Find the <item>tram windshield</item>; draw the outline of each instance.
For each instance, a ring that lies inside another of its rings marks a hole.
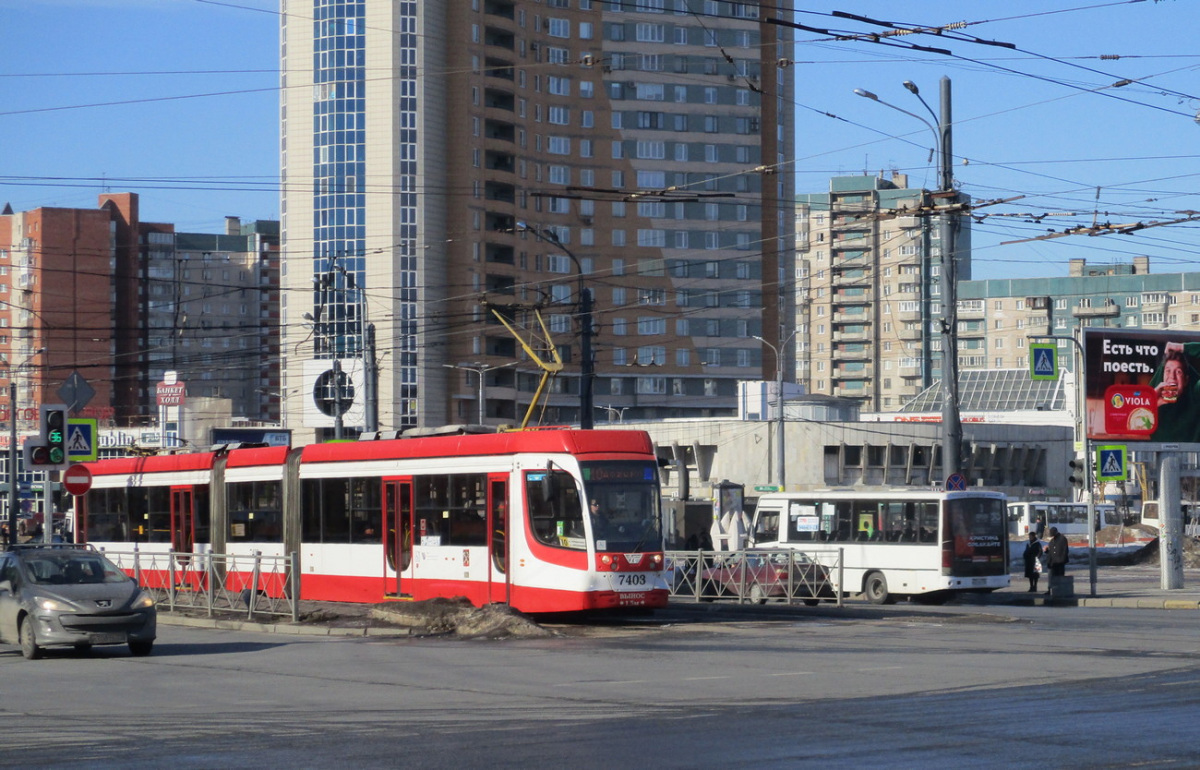
[[[526,472],[526,494],[532,531],[539,541],[548,545],[575,550],[587,550],[590,541],[597,551],[629,553],[661,551],[663,538],[661,520],[657,469],[653,463],[642,462],[609,461],[582,463],[585,497],[581,499],[574,478],[567,472],[556,469]]]
[[[627,553],[661,551],[663,538],[657,469],[655,464],[647,462],[606,461],[582,463],[582,469],[592,535],[596,550]]]

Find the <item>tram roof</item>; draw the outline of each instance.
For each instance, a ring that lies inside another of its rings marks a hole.
[[[567,453],[575,455],[610,454],[654,454],[653,445],[647,432],[635,430],[592,430],[556,429],[515,431],[496,433],[421,437],[339,443],[335,442],[309,445],[303,448],[301,463],[334,462],[357,462],[381,459],[513,454],[520,453]]]

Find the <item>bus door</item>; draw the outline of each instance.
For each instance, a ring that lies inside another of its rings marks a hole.
[[[412,529],[413,523],[413,485],[411,479],[383,481],[383,531],[385,560],[384,569],[384,594],[390,596],[411,595],[411,590],[406,583],[413,576],[411,571],[413,547]]]
[[[489,583],[489,601],[509,603],[510,599],[508,570],[509,558],[508,550],[509,532],[507,489],[507,475],[492,475],[488,481]]]

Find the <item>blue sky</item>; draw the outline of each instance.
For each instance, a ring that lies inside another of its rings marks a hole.
[[[1002,245],[1078,225],[1166,221],[1200,209],[1200,56],[1195,41],[1200,12],[1189,0],[1096,3],[911,0],[904,2],[801,2],[800,24],[854,36],[842,41],[818,32],[798,31],[795,51],[797,150],[793,166],[799,192],[820,192],[832,175],[901,171],[917,186],[936,186],[931,132],[916,119],[852,94],[859,87],[902,109],[927,116],[922,104],[900,84],[911,79],[936,111],[940,77],[953,79],[955,179],[977,201],[1026,196],[1019,201],[977,209],[973,256],[975,278],[1064,276],[1071,256],[1095,263],[1129,262],[1136,255],[1150,255],[1152,272],[1196,271],[1200,222],[1149,228],[1130,235],[1080,236]],[[102,190],[139,192],[145,220],[173,222],[183,231],[217,232],[228,214],[248,219],[277,217],[277,101],[278,3],[269,0],[0,0],[6,47],[0,70],[0,134],[5,148],[0,165],[0,200],[20,211],[41,206],[91,207]],[[860,34],[887,28],[828,15],[836,10],[910,26],[968,25],[941,36],[905,35],[893,41],[946,49],[950,55],[868,43]],[[1015,45],[1016,49],[957,40],[963,35]],[[1021,214],[1046,215],[1040,222],[1025,221]]]

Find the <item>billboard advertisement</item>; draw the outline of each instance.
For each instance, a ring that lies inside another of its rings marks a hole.
[[[1126,442],[1179,443],[1200,443],[1200,333],[1165,330],[1143,331],[1085,327],[1083,341],[1086,360],[1085,387],[1087,437],[1094,440],[1119,439]]]

